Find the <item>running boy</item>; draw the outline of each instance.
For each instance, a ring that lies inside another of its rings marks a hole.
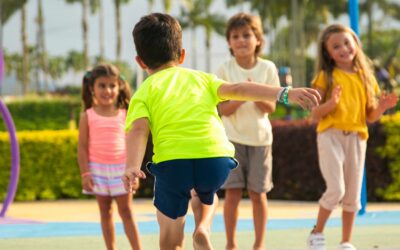
[[[134,27],[133,36],[137,54],[136,61],[150,75],[131,99],[126,121],[127,141],[127,167],[123,179],[126,190],[131,190],[136,177],[145,178],[145,173],[140,169],[150,131],[153,137],[154,150],[153,163],[148,166],[149,172],[155,176],[154,203],[157,209],[157,217],[160,228],[160,249],[183,249],[185,216],[187,212],[191,189],[195,190],[201,205],[194,209],[194,214],[198,219],[193,236],[193,249],[213,249],[210,240],[210,229],[214,210],[213,196],[225,181],[231,169],[238,165],[233,158],[234,148],[227,138],[216,107],[219,102],[230,99],[258,101],[279,99],[296,103],[307,109],[314,107],[320,100],[319,94],[314,90],[307,88],[293,89],[267,86],[267,85],[247,82],[234,84],[228,84],[211,74],[179,67],[185,56],[185,51],[182,47],[182,30],[177,20],[166,14],[154,13],[143,17]]]

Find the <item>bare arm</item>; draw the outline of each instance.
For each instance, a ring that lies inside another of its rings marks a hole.
[[[235,101],[229,100],[231,101],[225,101],[219,104],[218,107],[219,113],[224,116],[229,116],[233,114],[241,105],[245,103],[245,101]]]
[[[132,191],[133,185],[132,185],[135,181],[136,178],[146,178],[145,173],[141,169],[141,167],[145,153],[148,138],[150,131],[149,122],[147,118],[141,118],[133,122],[132,128],[129,131],[127,135],[127,140],[126,145],[127,155],[126,168],[125,173],[122,177],[126,191]]]
[[[398,98],[396,94],[397,93],[385,94],[384,93],[380,96],[378,106],[374,109],[367,111],[367,121],[370,122],[374,122],[378,120],[386,110],[395,107],[397,103],[398,99]]]
[[[227,100],[236,100],[259,101],[271,101],[273,102],[277,100],[277,95],[282,88],[283,87],[278,87],[255,83],[249,82],[244,83],[235,83],[231,84],[227,83],[221,85],[218,90],[218,94],[220,98]],[[319,104],[320,99],[320,95],[316,90],[308,88],[295,88],[289,91],[288,98],[289,102],[297,104],[306,109],[309,109]]]
[[[93,187],[93,183],[88,165],[88,145],[89,135],[88,120],[87,115],[84,111],[80,116],[79,127],[78,150],[77,154],[78,156],[78,162],[80,169],[80,174],[81,172],[82,178],[82,187],[83,189],[88,191],[92,191]]]
[[[331,112],[335,109],[340,99],[341,91],[341,86],[337,86],[333,89],[332,94],[330,99],[329,99],[325,102],[313,108],[311,114],[313,120],[318,121]],[[325,91],[321,89],[317,89],[317,90],[320,94],[323,100],[325,97],[326,93]]]
[[[257,101],[259,102],[255,102],[255,104],[261,112],[266,113],[270,113],[268,114],[275,112],[276,106],[276,102],[266,101]]]

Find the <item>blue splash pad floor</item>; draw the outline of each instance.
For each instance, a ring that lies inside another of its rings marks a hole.
[[[23,221],[19,223],[9,224],[0,224],[0,238],[30,238],[53,237],[78,236],[92,236],[101,235],[100,223],[84,222],[34,222],[24,223]],[[356,226],[400,225],[400,211],[377,211],[375,212],[369,212],[356,218]],[[269,230],[302,229],[309,229],[313,227],[316,219],[269,219],[267,226]],[[158,234],[159,230],[155,214],[144,214],[148,217],[155,219],[143,222],[138,222],[139,229],[141,234]],[[240,219],[237,227],[238,231],[253,231],[253,223],[251,219]],[[224,227],[223,218],[221,214],[215,215],[212,232],[224,232]],[[194,223],[193,216],[188,213],[185,229],[186,232],[192,232],[194,228]],[[334,217],[328,221],[327,227],[339,227],[342,219]],[[123,228],[121,223],[116,223],[116,230],[119,235],[123,234]]]

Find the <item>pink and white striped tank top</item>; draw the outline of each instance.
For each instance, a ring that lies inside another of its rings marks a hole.
[[[101,116],[96,113],[93,108],[86,110],[88,119],[89,133],[89,161],[92,162],[108,164],[116,164],[125,163],[126,159],[126,135],[124,129],[126,113],[126,110],[120,108],[117,115],[111,117]]]

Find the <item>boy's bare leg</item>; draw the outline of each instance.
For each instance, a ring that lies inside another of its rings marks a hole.
[[[239,216],[239,205],[242,195],[242,188],[233,188],[231,189],[226,189],[225,191],[224,214],[223,212],[226,235],[227,244],[226,245],[226,250],[237,250],[238,246],[236,240],[236,231],[237,223]]]
[[[266,226],[267,222],[267,214],[268,216],[267,208],[268,210],[267,201],[267,197],[266,193],[257,193],[250,190],[249,191],[249,195],[251,199],[253,211],[253,219],[255,235],[255,241],[253,246],[253,250],[258,250],[265,249],[264,243],[265,239]]]
[[[218,198],[216,194],[214,197],[214,203],[211,205],[202,204],[195,191],[192,190],[192,198],[191,203],[195,221],[195,230],[193,234],[193,246],[195,250],[211,250],[213,249],[210,238],[211,228],[213,218],[216,211],[217,206],[218,202]]]
[[[180,250],[184,248],[183,243],[184,245],[184,234],[185,216],[179,217],[175,220],[168,217],[158,210],[157,211],[157,218],[160,228],[160,240],[159,244],[160,246],[160,250]]]

